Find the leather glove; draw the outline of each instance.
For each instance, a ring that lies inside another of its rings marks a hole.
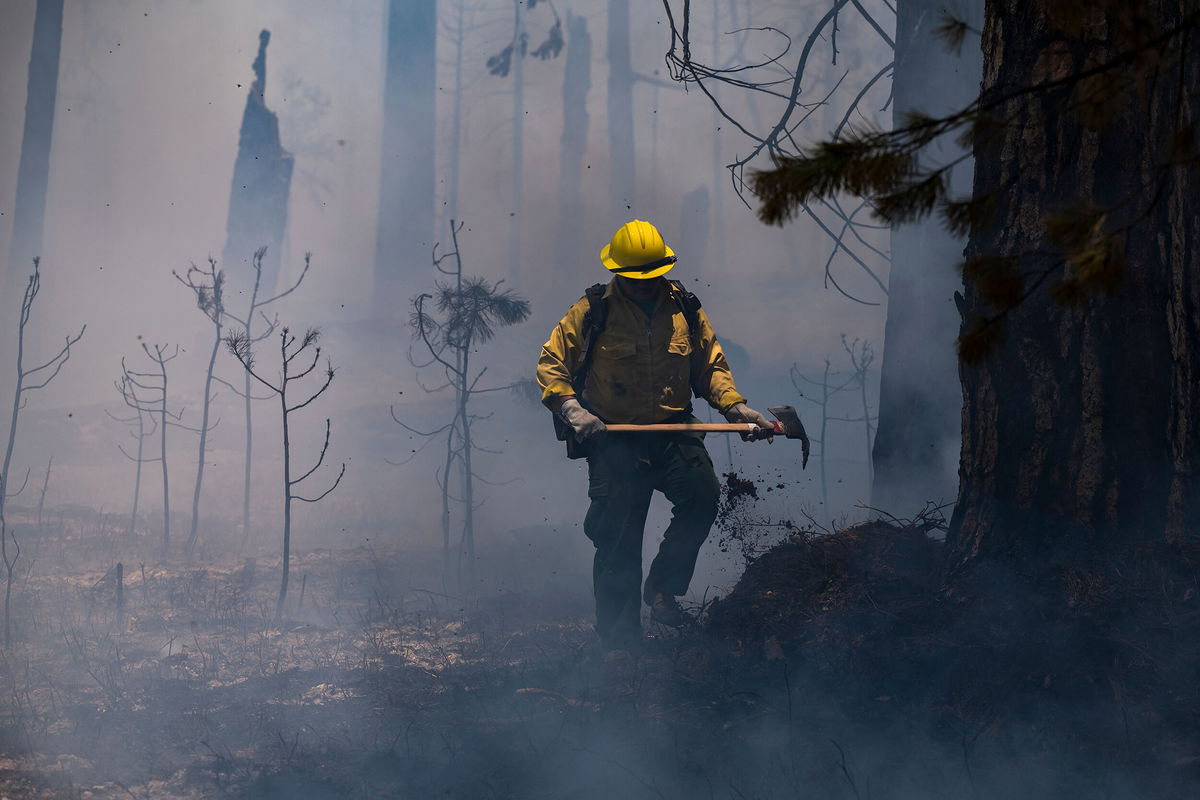
[[[559,410],[560,416],[573,430],[577,440],[581,442],[601,438],[606,431],[606,425],[597,417],[588,411],[574,398],[567,398],[562,403]]]
[[[768,431],[774,431],[772,423],[762,414],[743,403],[736,403],[727,410],[724,415],[727,420],[732,423],[752,423]],[[772,434],[768,433],[755,434],[747,432],[740,434],[743,441],[752,441],[762,439],[772,440]]]

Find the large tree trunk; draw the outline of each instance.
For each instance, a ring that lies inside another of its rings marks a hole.
[[[720,132],[726,122],[715,105],[712,110],[711,154],[713,183],[711,228],[712,234],[713,255],[711,263],[702,265],[709,275],[719,275],[726,266],[726,246],[724,230],[726,218],[723,206],[724,191],[731,185],[730,176],[721,148],[722,142]],[[720,22],[721,3],[712,3],[713,14],[711,36],[711,44],[713,56],[716,63],[721,63],[719,58],[722,29]],[[736,23],[728,29],[737,28]],[[753,109],[753,98],[749,101]],[[756,129],[762,129],[756,125]]]
[[[1091,203],[1113,210],[1109,229],[1133,223],[1123,240],[1126,263],[1123,280],[1112,294],[1092,292],[1076,307],[1054,305],[1046,288],[1063,275],[1057,270],[1008,315],[1002,341],[981,364],[961,367],[964,401],[961,489],[949,539],[952,582],[976,565],[1010,559],[1029,574],[1064,561],[1099,557],[1109,561],[1131,546],[1195,537],[1200,530],[1200,417],[1200,218],[1193,203],[1200,176],[1198,164],[1163,166],[1174,131],[1195,123],[1200,99],[1200,36],[1186,40],[1186,58],[1164,65],[1162,73],[1121,97],[1112,120],[1091,131],[1069,107],[1069,89],[1006,101],[999,114],[1010,122],[992,141],[976,145],[976,191],[996,193],[997,217],[971,237],[968,255],[997,254],[1019,257],[1022,270],[1037,274],[1055,264],[1052,248],[1043,233],[1043,218],[1065,204]],[[1119,29],[1097,10],[1086,47],[1049,28],[1039,12],[1016,0],[989,1],[984,34],[984,97],[998,97],[1017,88],[1071,74],[1108,59],[1129,45],[1113,40]],[[1167,29],[1179,23],[1185,4],[1156,0],[1142,5]],[[974,282],[966,281],[964,312],[991,314]],[[1106,87],[1120,87],[1119,76],[1108,75]]]
[[[517,0],[514,4],[514,26],[513,49],[511,58],[512,72],[512,153],[510,193],[510,219],[508,277],[509,285],[520,286],[521,259],[521,234],[523,218],[523,184],[524,162],[523,156],[524,104],[524,63],[526,47],[526,33],[524,23],[525,0]]]
[[[961,285],[955,267],[961,260],[966,239],[948,233],[937,218],[895,228],[892,234],[885,345],[881,366],[878,426],[872,456],[873,467],[872,506],[906,517],[928,501],[951,501],[956,494],[961,398],[953,341],[960,322],[951,298]],[[897,4],[896,45],[893,85],[895,118],[899,124],[904,115],[917,110],[937,117],[967,107],[978,95],[982,64],[978,38],[972,33],[958,53],[936,38],[933,31],[942,21],[942,0],[903,0]],[[948,163],[963,152],[950,135],[924,151],[922,161],[932,164]],[[969,160],[955,168],[951,178],[954,194],[963,198],[971,193],[971,164]],[[983,0],[970,0],[954,8],[976,31],[981,24]]]
[[[451,124],[449,140],[447,144],[447,169],[448,173],[443,218],[437,225],[437,231],[442,230],[459,218],[458,200],[461,165],[463,84],[463,52],[466,39],[465,0],[461,0],[455,7],[456,21],[452,39],[454,48],[454,78],[451,113]]]
[[[631,63],[630,42],[630,11],[629,0],[609,0],[608,4],[606,49],[609,70],[607,88],[607,119],[609,143],[609,178],[610,214],[614,215],[608,222],[613,229],[634,216],[632,209],[635,205],[635,166],[633,92],[634,77]]]
[[[25,118],[13,215],[13,226],[8,265],[9,284],[14,292],[27,273],[32,258],[41,255],[43,246],[44,218],[48,191],[50,159],[57,89],[63,20],[63,0],[38,0],[34,26],[32,50],[29,66]]]
[[[592,44],[585,17],[567,12],[567,38],[563,90],[564,123],[561,137],[558,194],[559,222],[556,245],[556,260],[561,290],[555,296],[564,296],[580,289],[587,277],[595,274],[595,258],[589,257],[592,247],[585,247],[579,232],[579,221],[585,218],[582,196],[582,181],[589,123],[587,100],[591,85],[591,70]]]
[[[436,117],[435,113],[437,16],[435,0],[390,0],[388,14],[381,178],[375,260],[374,314],[379,318],[393,317],[398,309],[407,307],[403,299],[414,271],[425,268],[434,239],[435,188],[433,155],[436,149]]]

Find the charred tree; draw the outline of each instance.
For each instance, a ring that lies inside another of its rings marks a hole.
[[[232,333],[225,338],[228,349],[254,379],[279,398],[282,424],[282,451],[284,471],[282,488],[284,517],[282,549],[282,576],[275,616],[277,624],[282,618],[289,584],[291,537],[292,503],[297,500],[315,504],[330,494],[339,484],[345,473],[344,462],[336,479],[330,487],[316,497],[308,497],[298,494],[299,484],[309,478],[323,465],[330,441],[331,421],[327,417],[324,440],[319,456],[314,466],[294,479],[291,457],[291,415],[309,405],[326,392],[335,376],[330,362],[326,361],[323,384],[305,399],[289,404],[288,391],[292,384],[305,378],[316,370],[320,362],[321,348],[316,344],[320,335],[318,328],[308,328],[300,340],[285,326],[280,332],[280,372],[274,383],[265,379],[260,371],[256,371],[251,339],[244,330]],[[307,362],[309,348],[312,348],[312,361]],[[291,365],[298,358],[302,359],[297,368]]]
[[[143,342],[141,346],[143,351],[156,368],[154,372],[136,372],[128,369],[122,359],[122,372],[133,389],[128,396],[135,402],[135,409],[158,416],[159,460],[161,464],[163,507],[163,536],[162,553],[164,558],[170,553],[170,517],[169,465],[167,458],[167,429],[172,426],[197,431],[181,424],[183,412],[171,412],[168,405],[168,386],[169,378],[167,364],[178,356],[179,349],[177,345],[168,353],[168,346],[156,344],[151,346]],[[142,390],[145,394],[139,396],[135,390]]]
[[[206,459],[207,436],[210,429],[209,420],[210,415],[215,364],[222,341],[225,314],[224,303],[224,272],[217,269],[216,261],[210,257],[205,269],[192,264],[183,276],[173,272],[176,278],[193,293],[197,307],[213,326],[214,336],[206,371],[203,389],[196,476],[193,497],[190,529],[184,550],[190,556],[198,535],[200,503]],[[256,264],[262,262],[257,252],[255,256]]]
[[[8,264],[9,283],[15,288],[20,271],[33,258],[41,255],[43,246],[44,220],[48,191],[50,162],[58,79],[63,21],[64,0],[37,0],[31,58],[29,64],[25,115],[13,216],[13,225]]]
[[[303,270],[292,285],[276,294],[266,294],[263,284],[263,264],[267,248],[258,248],[252,258],[251,265],[253,280],[246,312],[244,318],[239,318],[223,306],[224,316],[241,326],[252,345],[269,338],[278,327],[278,317],[268,317],[264,309],[296,290],[304,280],[311,265],[311,253],[306,253]],[[252,400],[269,399],[270,395],[256,398],[252,392],[252,379],[248,371],[243,370],[243,387],[239,388],[219,378],[216,379],[242,398],[244,406],[244,434],[245,438],[243,479],[242,548],[248,543],[251,529],[251,510],[253,443],[253,425]],[[257,329],[262,323],[262,330]]]
[[[294,162],[292,155],[282,147],[277,116],[265,104],[266,76],[266,51],[271,36],[268,30],[260,32],[257,57],[253,63],[254,79],[247,96],[239,137],[238,153],[234,168],[228,215],[226,244],[221,259],[224,265],[249,265],[255,252],[264,246],[268,248],[262,266],[262,284],[265,292],[274,292],[279,269],[279,258],[286,228],[289,198]],[[248,291],[250,286],[238,283],[233,287],[236,292]]]
[[[433,240],[436,198],[433,154],[436,150],[436,61],[437,17],[435,0],[391,0],[388,6],[380,188],[375,257],[375,286],[373,298],[375,316],[384,320],[393,316],[416,264],[403,253],[426,252]]]
[[[43,485],[39,495],[37,511],[37,520],[36,524],[39,541],[44,534],[43,525],[43,515],[48,487],[52,468],[53,454],[48,459],[44,477]]]
[[[20,412],[24,407],[28,393],[42,389],[55,379],[71,356],[71,348],[82,338],[87,326],[82,326],[78,334],[66,337],[65,345],[51,358],[32,368],[25,365],[25,341],[32,312],[40,287],[40,258],[33,258],[33,273],[28,277],[19,312],[16,336],[15,386],[9,420],[8,432],[0,474],[0,554],[5,570],[4,643],[7,648],[11,641],[11,598],[14,570],[21,551],[19,542],[13,533],[8,530],[5,507],[9,494],[9,480],[19,423]]]
[[[522,380],[509,385],[483,387],[479,385],[487,369],[471,362],[479,346],[493,338],[496,328],[521,323],[530,315],[530,303],[501,285],[464,275],[458,236],[465,223],[452,221],[450,227],[453,250],[439,255],[435,247],[433,258],[434,268],[452,280],[436,284],[436,294],[422,293],[413,300],[412,333],[426,351],[427,360],[412,362],[419,369],[430,367],[441,371],[445,382],[430,392],[452,390],[454,398],[453,414],[449,422],[432,431],[420,431],[397,418],[394,406],[389,410],[393,420],[406,430],[432,441],[440,439],[445,442],[445,462],[436,477],[441,492],[443,545],[446,574],[455,573],[461,585],[462,560],[467,562],[467,578],[470,588],[475,586],[475,574],[474,486],[478,476],[473,465],[473,455],[479,447],[475,439],[474,424],[482,418],[471,410],[471,402],[478,395],[503,391],[520,391],[530,383]],[[463,508],[462,534],[458,551],[458,568],[454,569],[451,539],[451,499],[459,501]],[[450,478],[458,476],[459,493],[454,495]]]
[[[866,467],[870,476],[871,426],[875,419],[866,400],[866,380],[875,356],[869,342],[859,343],[858,339],[848,343],[844,334],[841,338],[841,344],[850,360],[851,370],[843,380],[841,372],[835,372],[827,355],[821,380],[812,379],[800,371],[799,366],[793,364],[788,374],[794,387],[802,399],[821,410],[821,433],[811,439],[822,446],[818,454],[821,479],[821,501],[827,530],[833,531],[833,510],[829,503],[829,478],[825,454],[829,449],[829,422],[863,422],[866,429]],[[862,403],[863,417],[834,416],[832,407],[835,398],[843,392],[857,390]],[[809,392],[816,392],[815,397]]]
[[[138,390],[127,370],[123,369],[121,376],[114,384],[120,394],[125,405],[135,413],[131,417],[117,417],[109,413],[109,417],[131,427],[130,434],[137,442],[136,454],[130,454],[118,443],[118,449],[125,457],[135,463],[134,486],[130,519],[126,534],[127,539],[131,538],[135,532],[138,517],[142,471],[142,464],[156,462],[158,458],[145,458],[145,441],[157,432],[157,423],[137,394]]]
[[[976,568],[1005,568],[1038,585],[1071,562],[1111,570],[1138,547],[1194,540],[1200,523],[1200,427],[1193,423],[1200,403],[1200,290],[1195,261],[1200,225],[1189,198],[1200,177],[1196,108],[1200,93],[1200,9],[1170,2],[1083,4],[994,0],[985,7],[983,93],[969,105],[944,117],[914,116],[892,131],[858,131],[838,142],[823,142],[754,175],[751,185],[764,201],[759,214],[765,221],[782,222],[807,202],[847,191],[869,198],[875,213],[892,224],[921,219],[936,211],[953,230],[971,234],[962,273],[966,290],[955,300],[963,320],[958,343],[964,403],[959,495],[948,538],[950,587],[965,586]],[[948,164],[932,166],[918,157],[923,148],[952,130],[972,140],[976,162],[973,197],[953,197]],[[943,37],[961,43],[970,25],[952,20],[941,28]]]
[[[949,538],[952,575],[996,558],[1013,559],[1026,570],[1045,571],[1065,559],[1107,556],[1151,542],[1195,540],[1200,533],[1200,313],[1200,219],[1193,204],[1200,174],[1197,110],[1200,106],[1200,16],[1193,4],[1156,0],[1133,7],[1104,2],[1080,24],[1049,3],[988,2],[983,42],[986,62],[981,102],[995,102],[995,117],[1008,123],[976,144],[975,191],[995,197],[996,215],[971,236],[965,273],[962,383],[964,400],[961,487]],[[1008,280],[1020,302],[1004,302],[995,292],[997,275]],[[1076,46],[1086,32],[1088,47]]]
[[[951,267],[961,261],[967,237],[945,229],[935,218],[892,228],[887,313],[881,373],[879,424],[873,452],[872,506],[906,512],[928,501],[948,500],[956,494],[962,398],[953,343],[960,322],[952,298],[962,281]],[[982,56],[975,35],[956,49],[937,38],[937,28],[945,22],[942,0],[903,0],[896,4],[895,57],[892,82],[894,118],[900,122],[915,113],[938,117],[968,105],[978,96]],[[928,164],[960,162],[946,175],[952,194],[965,197],[971,195],[971,161],[950,134],[929,143],[917,157]],[[954,7],[962,22],[975,31],[981,27],[983,0],[969,0]]]

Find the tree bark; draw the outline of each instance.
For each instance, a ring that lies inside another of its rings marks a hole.
[[[892,233],[885,345],[881,361],[878,427],[871,457],[874,472],[871,505],[904,517],[927,501],[952,501],[957,490],[956,459],[960,443],[961,396],[953,341],[960,322],[951,298],[961,282],[954,267],[961,261],[966,240],[945,230],[940,219],[932,218],[895,228]],[[978,96],[982,56],[976,34],[969,34],[958,54],[933,34],[942,19],[942,0],[905,0],[897,4],[895,63],[893,77],[894,113],[898,124],[908,112],[920,111],[937,117],[966,107]],[[928,164],[946,164],[963,153],[951,134],[924,150],[921,161]],[[961,198],[971,195],[971,164],[968,159],[951,173],[952,192]],[[983,0],[971,0],[954,8],[975,30],[981,25]]]
[[[289,415],[286,396],[287,368],[286,349],[283,358],[283,380],[281,384],[283,390],[279,393],[282,411],[283,456],[284,517],[282,551],[282,571],[280,589],[278,597],[275,618],[277,624],[281,621],[286,600],[290,574],[290,538],[291,510],[293,497],[291,489]]]
[[[198,536],[200,503],[204,473],[211,404],[211,390],[217,354],[223,342],[220,318],[220,310],[214,325],[215,333],[205,378],[202,400],[202,416],[199,437],[197,471],[193,497],[191,525],[184,552],[190,556]]]
[[[1018,258],[1022,271],[1035,275],[1054,267],[1056,257],[1043,232],[1042,218],[1063,206],[1087,202],[1111,210],[1110,231],[1126,225],[1124,278],[1113,293],[1091,292],[1078,306],[1058,307],[1046,289],[1062,272],[1057,272],[1008,315],[1000,344],[982,364],[961,367],[964,407],[960,494],[948,541],[951,585],[979,565],[1006,558],[1031,574],[1067,560],[1099,558],[1112,563],[1119,553],[1147,543],[1194,539],[1200,530],[1200,260],[1200,218],[1193,203],[1200,176],[1196,163],[1165,165],[1174,133],[1195,122],[1200,99],[1200,37],[1182,38],[1184,54],[1129,94],[1105,124],[1089,129],[1070,107],[1070,88],[1005,101],[997,113],[1009,122],[992,140],[976,144],[975,191],[995,194],[996,217],[971,237],[967,255],[999,254]],[[984,97],[998,98],[1015,89],[1075,73],[1125,50],[1110,12],[1093,11],[1086,44],[1049,27],[1042,10],[1017,0],[989,0],[984,32]],[[1187,4],[1154,0],[1142,5],[1165,30],[1179,24]],[[992,313],[972,280],[965,285],[964,313]],[[1111,88],[1132,75],[1128,72],[1105,76]]]
[[[160,414],[160,456],[162,468],[163,500],[163,558],[168,557],[170,544],[170,510],[169,475],[167,457],[167,439],[168,417],[167,405],[168,385],[167,372],[162,360],[162,353],[158,351],[159,363],[163,382]]]
[[[579,221],[585,217],[582,196],[582,181],[589,123],[587,99],[591,86],[592,43],[585,17],[567,12],[567,37],[563,89],[563,109],[564,121],[560,144],[558,195],[559,222],[556,245],[556,263],[563,296],[579,289],[577,283],[587,275],[594,275],[595,259],[587,257],[589,248],[584,248],[579,232]]]
[[[633,98],[634,77],[631,63],[630,42],[630,11],[629,0],[609,0],[608,4],[606,49],[609,69],[607,87],[607,117],[609,144],[609,179],[610,213],[614,215],[610,222],[613,229],[631,218],[636,194]]]
[[[13,226],[8,265],[9,285],[15,289],[25,274],[31,259],[40,255],[43,247],[44,219],[48,192],[50,160],[60,58],[64,0],[37,0],[32,49],[29,66],[25,115],[16,194],[13,211]]]
[[[253,455],[252,386],[248,371],[243,382],[244,399],[245,441],[243,469],[243,497],[241,550],[245,549],[250,539],[251,523],[251,504]],[[251,336],[249,323],[246,328],[247,336]]]
[[[509,285],[520,286],[522,212],[523,208],[523,182],[524,162],[523,158],[524,102],[524,62],[526,46],[526,32],[524,26],[524,12],[525,0],[514,0],[514,31],[512,59],[512,115],[513,119],[510,212],[509,255],[507,274]]]
[[[456,6],[456,22],[453,36],[454,54],[454,83],[451,113],[451,124],[450,139],[447,149],[447,166],[448,172],[445,205],[442,213],[444,218],[438,225],[439,230],[459,218],[458,203],[461,163],[462,132],[463,68],[463,52],[466,35],[464,0],[460,0]]]
[[[53,456],[49,456],[42,489],[40,493],[37,512],[37,530],[39,542],[43,534],[43,515],[45,503],[45,499],[48,489],[48,485],[52,466]],[[141,441],[139,437],[139,450]],[[141,418],[139,413],[139,423]]]
[[[435,187],[433,154],[436,150],[436,117],[435,113],[437,16],[435,0],[390,0],[388,13],[380,195],[375,256],[374,314],[383,320],[392,317],[406,291],[406,280],[426,257],[434,241]]]

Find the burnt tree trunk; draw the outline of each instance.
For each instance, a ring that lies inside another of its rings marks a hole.
[[[233,173],[227,223],[227,237],[222,257],[226,272],[234,279],[234,291],[248,294],[250,288],[244,276],[249,275],[255,252],[262,247],[267,248],[262,260],[261,291],[268,296],[275,292],[286,225],[291,182],[294,165],[293,156],[282,147],[277,115],[265,105],[267,47],[270,40],[270,32],[264,29],[260,34],[257,55],[253,64],[254,80],[248,93],[240,130],[238,152]]]
[[[507,272],[509,285],[520,285],[521,271],[521,233],[523,218],[524,132],[524,64],[527,35],[524,22],[525,0],[517,0],[514,4],[514,32],[512,58],[512,116],[513,120],[510,195],[509,257]]]
[[[8,265],[9,283],[14,291],[25,274],[31,259],[42,254],[44,222],[49,180],[50,158],[57,91],[63,21],[63,0],[38,0],[34,25],[32,51],[29,65],[24,126],[13,215],[13,226]]]
[[[374,270],[373,312],[378,319],[391,319],[407,293],[406,287],[420,257],[422,266],[434,241],[436,121],[435,109],[437,16],[435,0],[390,0],[388,5],[379,207]]]
[[[634,73],[632,67],[630,45],[630,0],[608,0],[606,49],[608,65],[607,94],[607,117],[609,148],[609,162],[608,169],[611,223],[613,228],[636,215],[631,209],[636,195],[633,96]]]
[[[1019,257],[1021,270],[1034,275],[1055,267],[1053,249],[1043,233],[1043,218],[1065,204],[1091,203],[1112,210],[1108,229],[1131,226],[1124,238],[1124,276],[1113,293],[1090,292],[1077,307],[1055,306],[1046,288],[1062,276],[1061,267],[1009,314],[999,346],[981,363],[960,368],[964,400],[961,487],[948,542],[952,585],[973,567],[1006,560],[1031,577],[1069,560],[1108,562],[1143,544],[1194,539],[1200,531],[1200,418],[1200,218],[1193,203],[1200,176],[1196,162],[1166,166],[1171,137],[1195,122],[1200,101],[1200,35],[1180,36],[1185,57],[1171,60],[1120,104],[1111,120],[1090,130],[1070,107],[1069,88],[1006,101],[998,113],[1010,122],[994,139],[976,146],[976,191],[996,194],[997,217],[971,237],[967,255],[999,254]],[[1119,28],[1097,10],[1086,46],[1050,28],[1040,11],[1016,0],[988,2],[983,42],[985,99],[1067,75],[1112,58],[1129,45],[1115,39]],[[1185,4],[1154,0],[1144,6],[1165,31],[1180,24]],[[990,313],[973,281],[965,282],[964,313]],[[1130,72],[1106,75],[1106,86],[1118,88]]]
[[[567,12],[567,38],[563,88],[564,123],[560,141],[560,156],[558,190],[559,225],[556,240],[556,263],[561,266],[578,265],[576,270],[564,268],[559,271],[560,293],[564,295],[576,291],[582,274],[591,276],[594,259],[589,258],[590,248],[583,247],[578,231],[578,221],[585,218],[582,187],[589,121],[587,101],[591,85],[592,42],[585,17]]]
[[[882,361],[878,428],[871,457],[873,468],[871,505],[906,517],[928,501],[951,501],[956,493],[961,399],[953,341],[959,322],[952,298],[961,283],[954,266],[961,261],[966,240],[947,231],[939,218],[932,218],[899,226],[892,231],[885,346]],[[970,33],[957,53],[934,34],[942,19],[943,0],[906,0],[897,4],[893,90],[895,118],[899,124],[905,114],[918,111],[938,117],[968,106],[978,96],[981,65],[978,37]],[[947,164],[963,153],[950,134],[927,147],[920,156],[923,164]],[[971,165],[969,159],[952,170],[950,181],[953,194],[961,198],[971,194]],[[954,7],[974,29],[981,24],[983,0],[971,0]]]

